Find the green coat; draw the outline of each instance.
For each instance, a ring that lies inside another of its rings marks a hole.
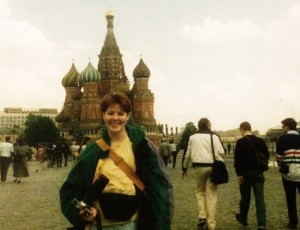
[[[171,221],[173,213],[173,189],[164,164],[159,155],[156,147],[150,140],[146,138],[143,132],[131,126],[126,126],[127,133],[133,145],[133,150],[135,158],[136,168],[136,173],[146,186],[147,200],[141,191],[137,192],[140,201],[138,215],[138,229],[145,230],[171,230]],[[98,160],[108,157],[108,151],[103,152],[94,141],[87,146],[76,165],[74,166],[60,190],[60,199],[61,209],[66,218],[75,226],[81,226],[85,223],[78,214],[78,209],[72,204],[72,200],[76,198],[81,201],[91,186]],[[103,138],[106,143],[110,145],[110,141],[107,129],[103,134]]]

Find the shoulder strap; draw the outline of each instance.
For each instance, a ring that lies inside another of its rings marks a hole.
[[[215,156],[214,149],[213,140],[213,136],[214,135],[210,134],[211,140],[211,144],[213,156],[213,160],[215,161]]]
[[[250,142],[250,144],[255,151],[257,151],[256,147],[255,147],[250,138],[245,135],[246,139]]]
[[[112,148],[111,150],[110,146],[102,139],[95,141],[102,150],[103,151],[110,150],[108,157],[112,160],[113,160],[114,164],[118,166],[126,175],[141,191],[143,191],[145,190],[145,186],[138,176],[136,174],[124,160],[122,157],[120,157]]]

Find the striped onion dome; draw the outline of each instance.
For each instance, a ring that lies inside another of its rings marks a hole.
[[[149,78],[150,76],[150,71],[148,67],[146,66],[141,57],[140,61],[133,71],[133,77],[136,78]]]
[[[73,63],[68,73],[63,77],[62,81],[62,85],[65,87],[74,87],[78,86],[80,78],[80,75],[75,66],[74,63]]]
[[[85,83],[98,82],[101,78],[99,71],[94,68],[91,63],[90,61],[89,63],[85,70],[82,71],[80,75],[80,81],[81,83]]]

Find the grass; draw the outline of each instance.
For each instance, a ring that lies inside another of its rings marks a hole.
[[[39,167],[38,162],[33,161],[29,162],[30,178],[24,178],[20,184],[13,183],[12,168],[9,169],[7,182],[0,184],[0,229],[29,230],[42,230],[46,229],[63,230],[70,225],[61,213],[59,205],[58,191],[69,172],[71,166],[63,168],[48,168],[44,170],[39,169],[37,173],[34,171]],[[198,211],[195,194],[195,185],[193,175],[193,169],[189,169],[187,178],[182,179],[181,174],[181,161],[179,155],[176,169],[168,169],[174,187],[175,207],[172,230],[187,230],[196,229]],[[249,214],[249,226],[246,228],[239,225],[236,221],[234,216],[238,209],[239,196],[239,192],[233,167],[232,156],[229,155],[226,160],[230,177],[229,183],[218,187],[218,195],[217,212],[216,217],[218,230],[247,229],[255,229],[256,225],[255,208],[254,202],[252,198]],[[265,174],[266,179],[265,188],[265,196],[267,208],[267,223],[268,229],[283,229],[287,221],[287,213],[284,195],[280,175],[277,168],[272,167]]]

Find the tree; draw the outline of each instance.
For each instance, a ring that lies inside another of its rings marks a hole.
[[[55,124],[49,117],[44,116],[29,114],[25,122],[25,128],[24,133],[25,139],[28,144],[32,146],[35,146],[39,143],[54,143],[58,141],[59,137],[59,131]]]
[[[73,136],[73,141],[74,139],[77,143],[81,143],[84,137],[84,134],[82,130],[78,128],[72,128],[69,132],[69,134]]]
[[[182,149],[186,150],[188,144],[189,138],[192,135],[197,132],[197,129],[195,125],[191,122],[190,122],[186,124],[185,129],[182,134],[180,141],[178,145],[179,148]]]

